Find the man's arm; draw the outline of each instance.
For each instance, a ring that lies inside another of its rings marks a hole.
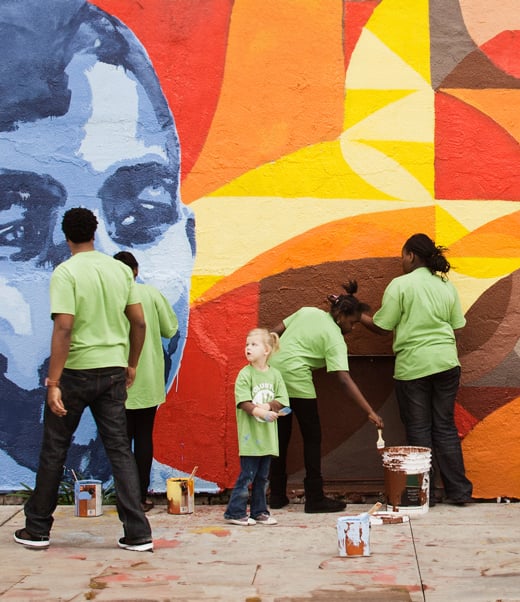
[[[127,373],[127,379],[126,383],[128,388],[132,385],[135,379],[136,370],[139,358],[144,342],[146,331],[146,324],[141,304],[137,303],[135,304],[127,305],[125,309],[125,314],[130,324],[129,340],[130,344]]]
[[[61,390],[58,385],[69,352],[71,336],[74,320],[74,316],[70,314],[55,314],[53,317],[53,329],[51,341],[51,352],[49,365],[48,380],[51,384],[48,385],[47,396],[47,403],[51,411],[58,416],[65,416],[67,412],[63,404],[61,396]]]

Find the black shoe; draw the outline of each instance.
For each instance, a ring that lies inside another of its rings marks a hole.
[[[147,512],[153,508],[154,508],[154,502],[150,500],[146,500],[142,502],[141,503],[141,507],[142,511],[146,513]]]
[[[119,539],[118,544],[119,547],[127,550],[134,551],[142,552],[147,551],[153,551],[153,540],[148,540],[140,542],[131,542],[125,537]]]
[[[14,540],[19,543],[28,547],[39,548],[40,549],[49,547],[50,543],[49,536],[37,536],[30,533],[25,529],[20,529],[14,532]]]
[[[290,502],[287,496],[281,495],[275,495],[271,494],[269,498],[269,504],[270,508],[275,509],[280,509],[288,505],[289,505]]]
[[[326,497],[324,497],[319,500],[309,500],[305,502],[305,513],[319,513],[338,512],[344,510],[346,507],[346,503],[341,501]]]
[[[475,500],[471,497],[466,497],[462,498],[445,498],[444,503],[451,505],[460,506],[462,507],[475,502]]]

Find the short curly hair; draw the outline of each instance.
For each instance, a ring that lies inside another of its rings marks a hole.
[[[88,242],[92,240],[98,224],[98,220],[92,211],[88,209],[79,207],[70,209],[65,213],[62,222],[62,229],[67,239],[74,243],[79,243]]]

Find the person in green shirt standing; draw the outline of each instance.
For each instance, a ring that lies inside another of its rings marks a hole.
[[[310,513],[336,512],[345,509],[346,503],[324,496],[321,468],[321,429],[317,397],[312,377],[313,370],[326,367],[327,371],[335,374],[346,396],[366,412],[368,419],[378,427],[383,428],[383,420],[373,409],[349,374],[348,351],[344,336],[350,332],[368,306],[356,298],[357,282],[351,281],[344,287],[346,294],[328,296],[330,307],[329,312],[313,307],[303,307],[272,329],[281,336],[281,351],[272,358],[272,365],[280,370],[288,391],[292,412],[279,426],[280,455],[272,462],[270,480],[270,508],[282,508],[290,503],[286,493],[287,479],[286,462],[292,427],[292,414],[296,416],[303,439],[305,474],[304,482],[305,498],[305,512]]]
[[[446,277],[451,267],[444,254],[445,248],[438,245],[424,233],[417,233],[408,239],[402,249],[402,266],[404,274],[392,280],[385,290],[381,307],[372,317],[364,313],[360,321],[370,330],[379,334],[394,332],[393,348],[395,355],[394,383],[401,419],[404,424],[409,445],[431,448],[449,501],[460,506],[471,501],[472,484],[466,476],[460,440],[454,418],[455,401],[459,385],[461,370],[454,331],[463,327],[466,322],[456,289]],[[433,469],[429,486],[433,487]],[[430,506],[436,502],[430,494]]]
[[[154,287],[146,284],[136,283],[137,292],[140,298],[147,326],[145,339],[137,368],[134,384],[129,390],[126,405],[127,431],[130,443],[132,445],[139,473],[141,501],[142,509],[146,512],[153,508],[153,501],[147,497],[150,483],[150,475],[153,459],[153,430],[156,412],[159,405],[165,401],[165,364],[162,338],[171,339],[178,331],[178,321],[175,313],[167,299]],[[139,269],[138,262],[132,253],[125,251],[114,254],[114,258],[126,264],[132,271],[134,279],[138,277]]]
[[[51,353],[45,385],[47,389],[40,460],[34,490],[24,506],[26,520],[25,527],[16,531],[13,537],[17,543],[33,548],[47,548],[50,544],[50,534],[67,452],[84,410],[90,408],[110,462],[114,478],[117,510],[124,529],[124,536],[118,540],[119,547],[133,551],[153,551],[153,543],[150,525],[140,505],[138,470],[128,442],[126,430],[125,403],[128,388],[134,383],[136,369],[146,333],[146,325],[141,305],[130,270],[109,256],[94,249],[94,236],[99,222],[93,212],[85,208],[72,208],[63,215],[62,228],[72,256],[55,268],[50,283],[51,316],[54,322],[51,343]]]
[[[290,406],[286,388],[279,371],[269,365],[268,361],[272,353],[279,349],[279,336],[275,333],[269,333],[267,329],[257,328],[249,332],[246,341],[245,354],[249,363],[239,372],[235,384],[235,396],[240,462],[241,471],[234,486],[224,517],[229,523],[244,526],[257,524],[276,525],[277,521],[271,516],[267,506],[266,496],[271,458],[279,454],[277,428],[278,412],[284,407]],[[250,516],[246,515],[250,484],[252,484],[250,510]]]

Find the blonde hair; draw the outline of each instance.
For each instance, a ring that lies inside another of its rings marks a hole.
[[[255,328],[250,331],[247,336],[260,336],[264,344],[270,351],[268,357],[273,353],[277,352],[280,348],[279,337],[277,333],[273,332],[269,332],[269,330],[265,328]]]

